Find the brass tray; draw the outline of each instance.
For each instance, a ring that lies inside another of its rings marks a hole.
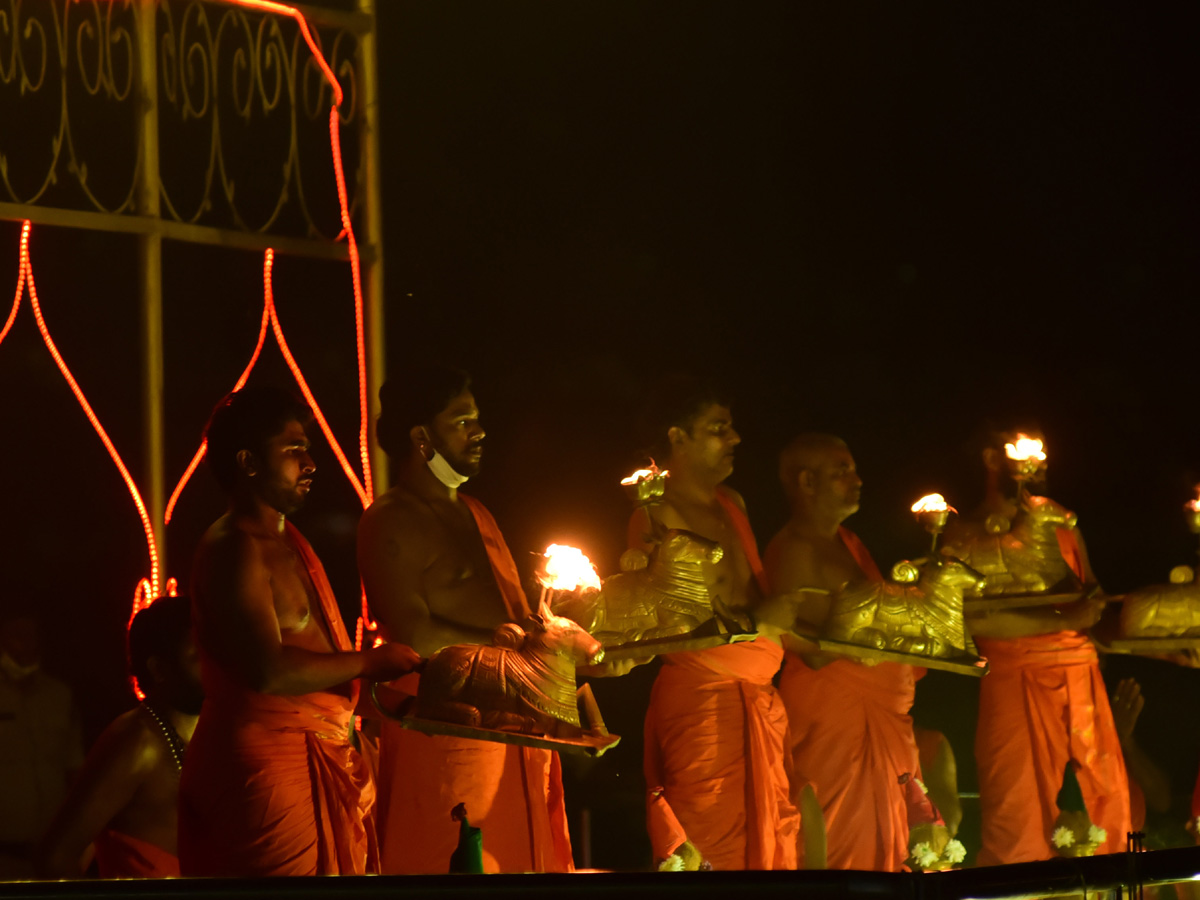
[[[680,635],[635,641],[604,648],[604,662],[624,660],[642,660],[669,653],[703,649],[752,640],[758,637],[758,631],[744,631],[735,625],[732,629],[719,617],[715,616],[690,632]]]
[[[973,656],[966,654],[956,657],[932,657],[874,648],[852,643],[821,638],[817,642],[819,649],[836,654],[881,662],[892,662],[947,671],[977,677],[981,677],[988,672],[988,664],[986,658]]]
[[[1069,587],[1066,591],[1061,584],[1050,591],[1040,593],[1003,595],[979,598],[963,597],[963,610],[967,615],[998,610],[1049,606],[1069,603],[1091,598],[1100,590],[1100,584],[1092,584]],[[1121,598],[1105,598],[1111,603]]]
[[[619,744],[621,737],[609,733],[601,718],[589,685],[582,685],[577,691],[590,726],[574,737],[558,737],[474,727],[444,721],[425,719],[412,715],[400,715],[380,704],[374,683],[371,688],[372,701],[378,710],[386,717],[399,723],[402,727],[430,735],[442,735],[551,750],[562,753],[598,757]]]
[[[1111,640],[1107,645],[1100,645],[1106,650],[1117,653],[1160,654],[1183,650],[1191,650],[1200,649],[1200,636],[1193,637],[1137,638],[1119,638]]]

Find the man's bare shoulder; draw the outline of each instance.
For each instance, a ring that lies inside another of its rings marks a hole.
[[[247,565],[261,564],[263,560],[263,538],[240,527],[233,515],[227,514],[212,524],[201,539],[197,552],[197,562],[210,570],[239,569]]]
[[[438,524],[436,517],[424,502],[400,488],[392,488],[374,501],[362,515],[358,528],[359,537],[374,540],[402,540],[406,542],[426,543],[429,539],[431,527]]]
[[[785,525],[769,542],[764,558],[779,561],[787,560],[796,564],[817,563],[822,555],[822,550],[817,541]]]
[[[117,762],[117,768],[125,770],[131,775],[146,773],[157,765],[163,752],[162,742],[143,709],[139,706],[124,713],[112,721],[101,734],[95,745],[96,751]]]

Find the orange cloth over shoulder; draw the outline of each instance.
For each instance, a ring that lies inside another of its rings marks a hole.
[[[379,817],[382,869],[385,874],[446,873],[459,836],[459,826],[449,815],[456,804],[465,802],[470,823],[482,829],[484,868],[486,872],[568,872],[574,869],[557,752],[446,736],[425,735],[386,721],[380,743]],[[520,622],[531,614],[515,564],[493,516],[479,501],[460,493],[475,519],[510,620]],[[405,679],[405,689],[416,691],[416,679]]]
[[[379,871],[374,825],[375,787],[364,762],[348,738],[360,687],[357,681],[348,684],[346,693],[321,692],[297,696],[266,695],[238,686],[201,648],[202,679],[207,697],[186,755],[180,788],[179,836],[180,868],[186,876],[239,876],[361,874]],[[353,650],[322,565],[303,536],[288,522],[286,536],[309,572],[328,631],[336,651]],[[202,618],[206,611],[198,603],[194,613]]]
[[[646,718],[644,767],[648,790],[648,825],[657,858],[667,858],[680,843],[680,829],[716,870],[795,869],[800,817],[789,793],[790,767],[786,752],[787,722],[782,703],[771,682],[782,660],[782,649],[762,636],[754,641],[667,655],[654,685]],[[746,514],[722,491],[717,494],[731,521],[760,587],[765,590],[765,576]]]
[[[828,868],[900,872],[908,856],[909,829],[905,787],[901,780],[905,773],[919,777],[920,771],[910,712],[918,673],[912,666],[888,662],[869,667],[849,660],[836,660],[814,671],[799,656],[787,653],[779,690],[786,707],[792,736],[791,754],[795,776],[794,797],[807,783],[812,786],[825,818]],[[869,580],[884,580],[863,543],[848,528],[839,528],[839,536]]]
[[[1076,762],[1078,781],[1092,822],[1106,830],[1109,836],[1097,853],[1122,852],[1131,823],[1129,782],[1094,644],[1081,632],[1060,632],[1006,640],[976,639],[980,652],[989,659],[990,673],[982,679],[976,748],[982,818],[982,847],[977,860],[980,866],[1054,858],[1050,837],[1058,811],[1055,801],[1068,759]],[[1080,578],[1084,577],[1073,532],[1060,528],[1058,535],[1064,557]]]
[[[178,857],[147,841],[107,828],[94,839],[95,856],[100,877],[104,879],[129,878],[167,878],[180,877],[180,867]]]

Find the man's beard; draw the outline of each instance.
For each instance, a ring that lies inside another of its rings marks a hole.
[[[471,446],[462,454],[456,457],[449,454],[446,448],[440,447],[434,442],[433,448],[451,468],[460,476],[466,478],[472,478],[479,474],[481,467],[481,455],[478,459],[469,455],[473,449],[477,449],[478,445]]]

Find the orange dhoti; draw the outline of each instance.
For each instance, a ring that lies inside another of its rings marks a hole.
[[[1123,852],[1130,825],[1129,783],[1095,649],[1087,637],[1075,631],[1006,640],[977,640],[980,653],[989,659],[990,673],[982,679],[976,750],[982,814],[982,846],[977,863],[987,865],[1048,859],[1056,855],[1049,839],[1058,813],[1056,801],[1068,760],[1076,763],[1078,780],[1091,821],[1108,832],[1097,853]]]
[[[789,652],[778,688],[788,713],[792,740],[791,752],[796,796],[806,783],[813,788],[825,819],[828,868],[900,872],[908,856],[909,824],[903,775],[919,776],[918,756],[909,712],[914,698],[914,668],[891,662],[870,666],[839,659],[815,671]]]
[[[469,823],[482,829],[484,871],[489,872],[567,872],[573,869],[558,756],[551,751],[445,736],[430,736],[402,728],[395,722],[386,722],[381,742],[379,825],[382,871],[387,874],[446,873],[459,836],[459,826],[449,815],[456,804],[465,802]]]
[[[358,681],[344,687],[344,693],[323,692],[297,696],[261,694],[238,686],[201,649],[202,674],[206,697],[193,738],[186,753],[179,795],[179,858],[184,876],[242,876],[363,874],[379,871],[374,826],[375,787],[364,759],[350,743],[350,728],[359,691]],[[323,570],[305,539],[288,523],[288,538],[307,568],[318,597],[331,640],[339,651],[353,650]]]
[[[771,682],[781,660],[782,649],[761,637],[753,642],[669,655],[654,684],[645,729],[645,770],[652,818],[663,799],[701,855],[717,870],[795,869],[800,816],[789,794],[790,767],[786,755],[787,721],[781,700]],[[676,849],[679,841],[666,841],[677,846],[654,846],[655,855],[664,859]],[[656,828],[651,821],[651,835],[670,833],[669,829]]]
[[[104,879],[131,878],[167,878],[180,876],[180,865],[177,857],[156,845],[124,833],[106,829],[97,836],[94,842],[96,861],[100,877]]]

